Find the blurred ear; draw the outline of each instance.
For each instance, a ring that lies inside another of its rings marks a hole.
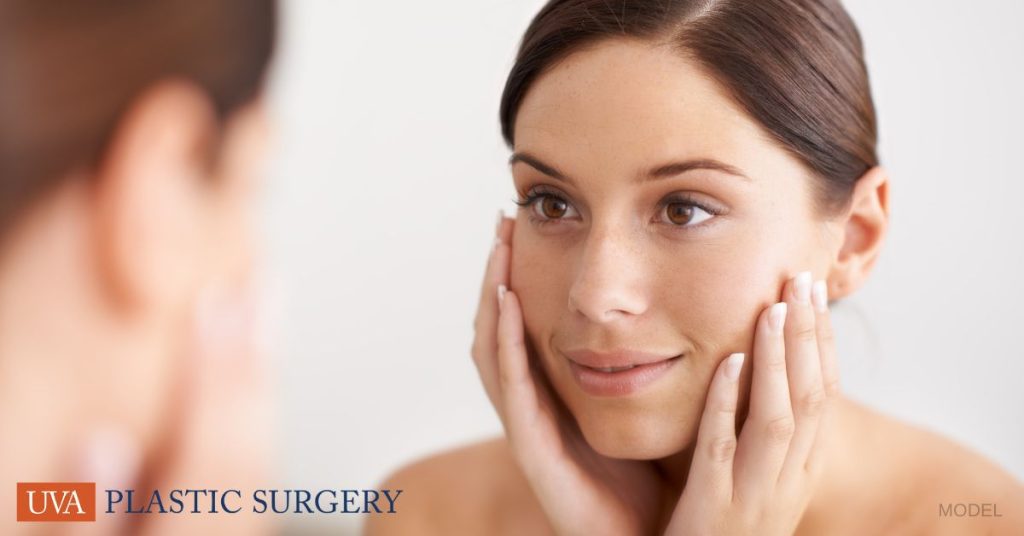
[[[217,122],[212,104],[206,94],[193,84],[182,81],[165,81],[152,86],[137,98],[118,124],[97,173],[95,207],[99,269],[110,297],[119,307],[157,311],[185,298],[197,281],[204,252],[202,236],[209,210],[209,179]]]
[[[836,299],[845,297],[857,290],[867,278],[877,259],[887,231],[889,214],[888,176],[883,168],[876,166],[865,173],[856,183],[849,208],[836,222],[842,230],[841,245],[828,275],[828,291],[830,298]]]

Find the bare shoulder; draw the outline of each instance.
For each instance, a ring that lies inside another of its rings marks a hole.
[[[966,446],[929,431],[920,431],[918,442],[928,464],[922,468],[922,493],[934,510],[933,522],[929,529],[931,534],[996,534],[1019,535],[1024,534],[1024,486],[1007,471],[988,458]]]
[[[1024,534],[1024,486],[1002,467],[978,452],[939,433],[865,409],[877,420],[877,432],[891,448],[889,457],[891,473],[904,482],[895,485],[906,491],[898,501],[903,504],[901,519],[895,523],[902,533],[953,534]]]
[[[376,515],[368,517],[365,532],[368,536],[414,534],[418,535],[476,533],[487,534],[518,533],[542,534],[546,532],[542,512],[525,479],[511,455],[503,436],[448,450],[408,463],[389,475],[379,487],[383,489],[402,489],[402,501],[392,515]]]

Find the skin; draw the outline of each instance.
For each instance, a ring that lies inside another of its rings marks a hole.
[[[267,531],[267,516],[139,516],[126,528],[127,515],[97,516],[97,523],[14,523],[15,482],[96,481],[98,505],[105,507],[104,489],[170,489],[174,487],[250,488],[265,484],[271,444],[265,418],[269,400],[265,373],[253,337],[249,285],[252,250],[249,213],[256,184],[253,179],[267,138],[266,117],[259,98],[235,111],[220,126],[208,96],[188,81],[162,80],[140,93],[120,119],[99,166],[71,170],[55,189],[29,207],[6,236],[0,259],[0,427],[1,502],[10,514],[1,521],[4,534],[115,534],[130,528],[132,534],[260,534]]]
[[[816,308],[792,278],[805,270],[835,299],[850,295],[866,280],[879,253],[888,221],[888,177],[880,167],[870,170],[856,183],[849,206],[834,214],[820,213],[811,189],[814,179],[801,163],[776,144],[699,67],[664,45],[611,39],[572,54],[539,77],[525,97],[516,120],[512,175],[523,206],[513,221],[501,220],[481,295],[472,357],[505,429],[505,437],[420,461],[396,472],[381,487],[405,489],[409,497],[402,515],[368,520],[367,534],[418,534],[464,532],[590,534],[715,534],[1018,533],[1024,530],[1024,493],[1019,483],[985,459],[927,431],[896,422],[841,395],[827,309]],[[563,351],[580,348],[604,351],[620,348],[683,356],[668,374],[639,392],[623,397],[593,397],[574,384]],[[996,502],[1003,517],[939,518],[939,502]],[[666,201],[681,192],[717,213],[694,212],[683,228],[666,217]],[[711,169],[652,173],[670,163],[693,160],[722,162],[745,177]],[[724,375],[724,360],[736,351],[747,355],[738,381]],[[771,305],[786,302],[785,327],[774,330],[766,319]],[[539,189],[549,198],[530,198]]]

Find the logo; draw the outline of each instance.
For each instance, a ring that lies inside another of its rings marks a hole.
[[[239,489],[176,489],[142,492],[132,489],[106,489],[106,514],[143,515],[211,515],[222,514],[231,515],[246,511],[256,514],[397,514],[396,503],[403,489],[256,489],[248,496]],[[95,522],[97,517],[96,496],[96,482],[18,482],[17,487],[17,522]]]
[[[96,483],[78,482],[70,483],[64,482],[27,483],[18,482],[17,487],[17,522],[90,522],[96,519],[95,499],[96,491]]]

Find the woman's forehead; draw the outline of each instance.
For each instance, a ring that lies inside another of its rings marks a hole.
[[[561,168],[588,173],[598,170],[614,170],[619,174],[630,174],[659,162],[696,158],[711,158],[724,161],[736,167],[762,166],[772,160],[787,157],[700,66],[673,49],[643,41],[618,39],[605,41],[577,51],[556,64],[536,81],[527,94],[517,115],[515,127],[515,150],[535,155]]]
[[[572,53],[542,75],[528,91],[518,112],[515,125],[515,150],[546,154],[557,153],[560,160],[569,159],[574,154],[591,161],[598,159],[605,165],[621,164],[634,166],[681,158],[742,159],[744,154],[771,144],[757,124],[746,115],[717,83],[693,62],[670,48],[636,40],[609,40]]]

